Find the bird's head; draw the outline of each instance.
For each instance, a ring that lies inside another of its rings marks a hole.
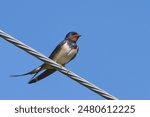
[[[65,39],[72,40],[70,41],[76,42],[79,38],[81,35],[80,35],[76,32],[70,32],[66,35]]]

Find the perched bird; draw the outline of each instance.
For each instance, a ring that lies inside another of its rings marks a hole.
[[[66,36],[64,40],[58,44],[58,45],[54,50],[49,57],[49,58],[53,60],[59,64],[63,65],[63,66],[75,58],[75,57],[78,52],[79,48],[76,43],[79,38],[82,35],[80,35],[76,32],[69,32]],[[29,82],[28,82],[29,84],[34,83],[42,79],[55,72],[57,70],[53,68],[53,67],[48,64],[45,63],[40,66],[27,73],[19,75],[13,75],[13,77],[24,76],[24,75],[35,74]],[[35,76],[41,71],[44,70],[41,74],[36,77]]]

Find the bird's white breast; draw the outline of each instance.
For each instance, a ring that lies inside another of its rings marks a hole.
[[[66,63],[72,59],[77,52],[77,49],[71,48],[69,47],[68,43],[65,43],[62,47],[62,49],[58,52],[57,56],[55,56],[53,60],[60,64],[62,64],[62,65]]]

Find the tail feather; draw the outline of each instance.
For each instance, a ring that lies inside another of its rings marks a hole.
[[[46,70],[38,76],[35,78],[33,78],[28,82],[29,84],[34,83],[43,79],[49,75],[55,72],[57,70],[53,69],[48,69]]]
[[[15,75],[11,75],[11,77],[16,77],[28,75],[37,73],[41,70],[41,66],[38,67],[29,72],[23,74]]]

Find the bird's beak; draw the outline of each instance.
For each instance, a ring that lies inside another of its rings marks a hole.
[[[81,37],[81,35],[78,35],[78,37]]]

